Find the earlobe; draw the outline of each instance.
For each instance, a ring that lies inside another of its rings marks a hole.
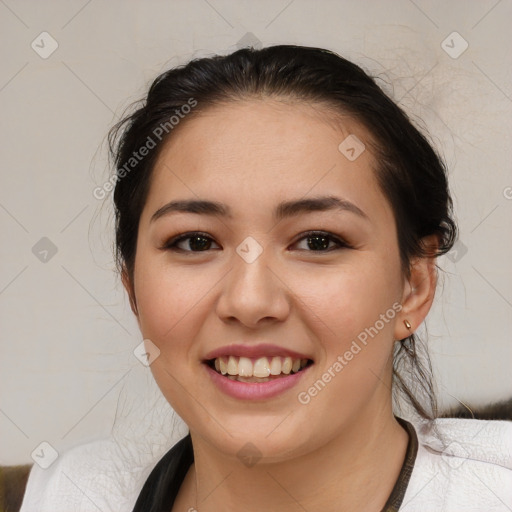
[[[437,271],[435,263],[436,259],[434,250],[431,256],[419,257],[411,262],[410,271],[410,277],[405,281],[402,300],[402,309],[400,312],[400,317],[395,326],[395,339],[400,340],[404,339],[411,335],[419,326],[423,322],[431,307],[434,299],[437,282]],[[430,241],[431,247],[434,242]]]
[[[122,282],[125,289],[128,295],[131,309],[135,316],[138,317],[138,311],[136,303],[134,287],[132,281],[128,275],[127,269],[123,268],[121,275]]]

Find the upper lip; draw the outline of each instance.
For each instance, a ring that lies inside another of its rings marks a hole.
[[[310,356],[275,345],[269,344],[245,345],[241,344],[230,344],[216,349],[206,354],[205,359],[207,361],[221,357],[227,357],[229,356],[255,358],[262,357],[275,357],[273,356],[290,357],[296,359],[312,359]]]

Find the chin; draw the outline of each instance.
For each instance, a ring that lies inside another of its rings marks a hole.
[[[316,436],[304,430],[304,419],[294,422],[285,416],[280,418],[272,417],[258,417],[254,415],[247,415],[243,417],[239,416],[231,421],[227,419],[223,424],[225,430],[217,425],[212,430],[212,423],[204,424],[196,429],[189,423],[193,440],[195,432],[200,442],[206,442],[220,452],[229,457],[237,458],[244,463],[245,458],[271,464],[285,461],[308,453],[311,449],[311,439],[319,439],[323,436]]]

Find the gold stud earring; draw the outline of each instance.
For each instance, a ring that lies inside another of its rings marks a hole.
[[[411,330],[411,326],[412,327],[410,323],[406,318],[404,321],[404,324],[408,330]]]

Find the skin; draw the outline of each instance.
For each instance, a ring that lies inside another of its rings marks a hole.
[[[437,278],[433,259],[412,260],[409,279],[401,271],[395,223],[391,208],[376,182],[368,130],[355,120],[327,121],[325,107],[266,98],[217,105],[182,123],[165,145],[154,168],[150,190],[140,220],[133,278],[122,274],[142,334],[159,348],[160,354],[151,365],[152,374],[167,400],[190,428],[195,459],[172,510],[229,511],[240,510],[377,511],[383,507],[397,479],[406,453],[408,435],[393,416],[391,401],[391,355],[394,342],[411,334],[402,321],[407,319],[415,330],[430,310]],[[315,362],[297,386],[276,397],[257,402],[242,401],[226,396],[213,385],[202,361],[208,351],[233,343],[263,343],[275,344],[309,355]],[[312,386],[364,330],[398,302],[403,308],[306,406],[299,402],[296,395]],[[271,213],[280,201],[331,195],[348,200],[365,213],[366,219],[348,211],[308,212],[276,222]],[[222,202],[232,210],[232,218],[191,213],[173,213],[151,222],[151,216],[170,200],[198,198]],[[198,229],[212,238],[210,250],[192,252],[188,240],[180,242],[181,252],[160,249],[173,236]],[[302,233],[319,229],[347,241],[351,247],[338,248],[334,240],[325,251],[311,249]],[[355,134],[368,148],[354,161],[349,161],[337,148],[349,134]],[[262,246],[263,253],[250,265],[236,253],[237,246],[250,235]],[[253,467],[246,467],[236,454],[248,441],[255,445],[263,457]]]

